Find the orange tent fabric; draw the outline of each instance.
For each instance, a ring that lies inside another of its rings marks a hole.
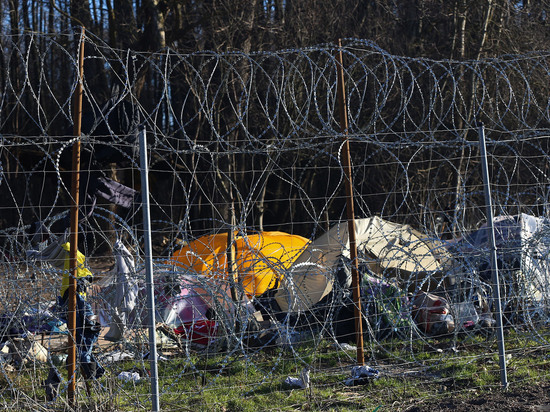
[[[235,233],[235,265],[236,271],[235,278],[241,282],[246,294],[250,297],[262,295],[266,290],[276,287],[277,283],[310,241],[303,237],[282,232],[261,232],[242,237]],[[221,279],[227,279],[227,233],[218,233],[220,234],[207,235],[191,242],[180,250],[175,251],[169,262],[190,271]]]

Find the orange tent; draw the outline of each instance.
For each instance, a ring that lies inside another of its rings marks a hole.
[[[235,233],[235,278],[239,280],[246,293],[250,297],[262,295],[266,290],[276,287],[284,273],[301,253],[309,242],[306,238],[282,232],[262,232],[242,237]],[[175,251],[169,262],[190,271],[221,279],[227,279],[227,232],[211,235],[207,235],[191,242],[180,250]]]

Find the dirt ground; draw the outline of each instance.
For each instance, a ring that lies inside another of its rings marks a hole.
[[[419,401],[419,402],[412,401],[410,406],[404,406],[402,411],[413,412],[429,412],[448,411],[469,412],[478,411],[519,412],[523,411],[546,412],[550,412],[550,380],[527,387],[516,387],[512,386],[506,391],[498,389],[490,392],[476,393],[471,396],[466,396],[462,393],[458,394],[454,394],[450,392],[448,397],[443,399]]]

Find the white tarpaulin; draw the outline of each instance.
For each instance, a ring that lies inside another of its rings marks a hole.
[[[495,239],[501,274],[506,277],[508,272],[513,272],[513,279],[507,279],[514,282],[515,293],[523,299],[534,301],[541,301],[541,299],[548,299],[550,284],[550,220],[543,217],[537,217],[526,214],[520,214],[512,216],[498,216],[494,218],[493,224],[495,232]],[[453,249],[464,258],[471,261],[478,268],[484,268],[489,260],[489,237],[487,224],[483,224],[478,230],[453,242]],[[487,280],[491,278],[487,275]]]
[[[426,274],[442,273],[452,266],[452,260],[442,242],[431,239],[407,225],[403,225],[386,221],[378,217],[355,219],[356,242],[359,255],[367,258],[367,263],[375,273],[397,276],[406,283],[407,288],[429,289],[432,285]],[[347,222],[340,222],[318,238],[310,243],[303,253],[297,258],[275,295],[275,299],[282,310],[293,312],[306,310],[319,301],[331,291],[334,283],[334,274],[341,256],[350,258],[348,226]]]

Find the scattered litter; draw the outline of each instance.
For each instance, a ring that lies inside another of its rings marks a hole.
[[[285,379],[284,383],[292,387],[303,388],[304,388],[304,384],[300,378],[294,377],[290,377],[290,376]]]
[[[454,312],[454,316],[456,319],[456,324],[466,330],[473,328],[479,321],[479,316],[472,302],[460,302],[453,305]]]
[[[161,355],[157,354],[157,360],[160,361],[166,361],[169,359]],[[147,353],[143,354],[142,359],[149,359],[150,352],[145,352]]]
[[[164,330],[156,328],[158,329],[155,332],[156,343],[158,347],[159,346],[166,348],[177,348],[177,344],[175,340],[170,336],[168,336]]]
[[[462,325],[463,328],[467,330],[475,327],[475,325],[474,321],[465,321]]]
[[[140,374],[137,372],[123,371],[117,376],[117,378],[126,382],[138,382],[142,379],[141,378]]]
[[[412,302],[413,308],[413,316],[421,330],[429,335],[442,335],[452,333],[455,329],[455,324],[454,319],[450,311],[450,306],[448,301],[444,298],[431,293],[419,291],[415,296]]]
[[[8,363],[10,363],[12,359],[12,355],[10,353],[10,346],[6,343],[5,342],[0,350],[0,362],[1,368],[5,368],[9,366],[10,368],[14,368]]]
[[[300,378],[292,377],[287,377],[285,380],[285,384],[289,385],[289,386],[302,389],[306,389],[309,388],[310,384],[310,371],[308,368],[304,368],[300,374]]]
[[[9,352],[8,354],[11,361],[15,363],[15,365],[24,365],[30,362],[37,362],[46,363],[48,359],[48,352],[40,343],[29,338],[12,338],[10,342],[6,343],[3,349],[4,351],[6,346],[8,346]]]
[[[354,366],[351,371],[351,378],[346,379],[345,384],[346,386],[362,385],[366,384],[369,380],[376,379],[379,377],[379,371],[366,365],[361,366]]]
[[[340,349],[346,351],[356,351],[357,349],[357,347],[353,345],[351,345],[347,343],[336,343],[332,346],[336,349]]]
[[[13,366],[9,364],[1,364],[0,366],[0,370],[4,372],[15,372],[16,370],[17,369]]]
[[[340,346],[345,350],[351,350],[356,351],[357,349],[357,347],[356,346],[345,343]]]
[[[10,353],[10,348],[7,342],[5,342],[2,346],[0,350],[0,358],[3,359],[5,358],[3,357],[8,357],[8,356]],[[4,359],[3,361],[5,361]]]
[[[68,356],[67,354],[52,354],[51,356],[51,360],[53,364],[57,366],[61,366],[65,364]]]
[[[129,352],[118,351],[114,351],[106,354],[100,358],[100,361],[107,364],[110,363],[119,362],[121,361],[134,359],[134,354]]]

